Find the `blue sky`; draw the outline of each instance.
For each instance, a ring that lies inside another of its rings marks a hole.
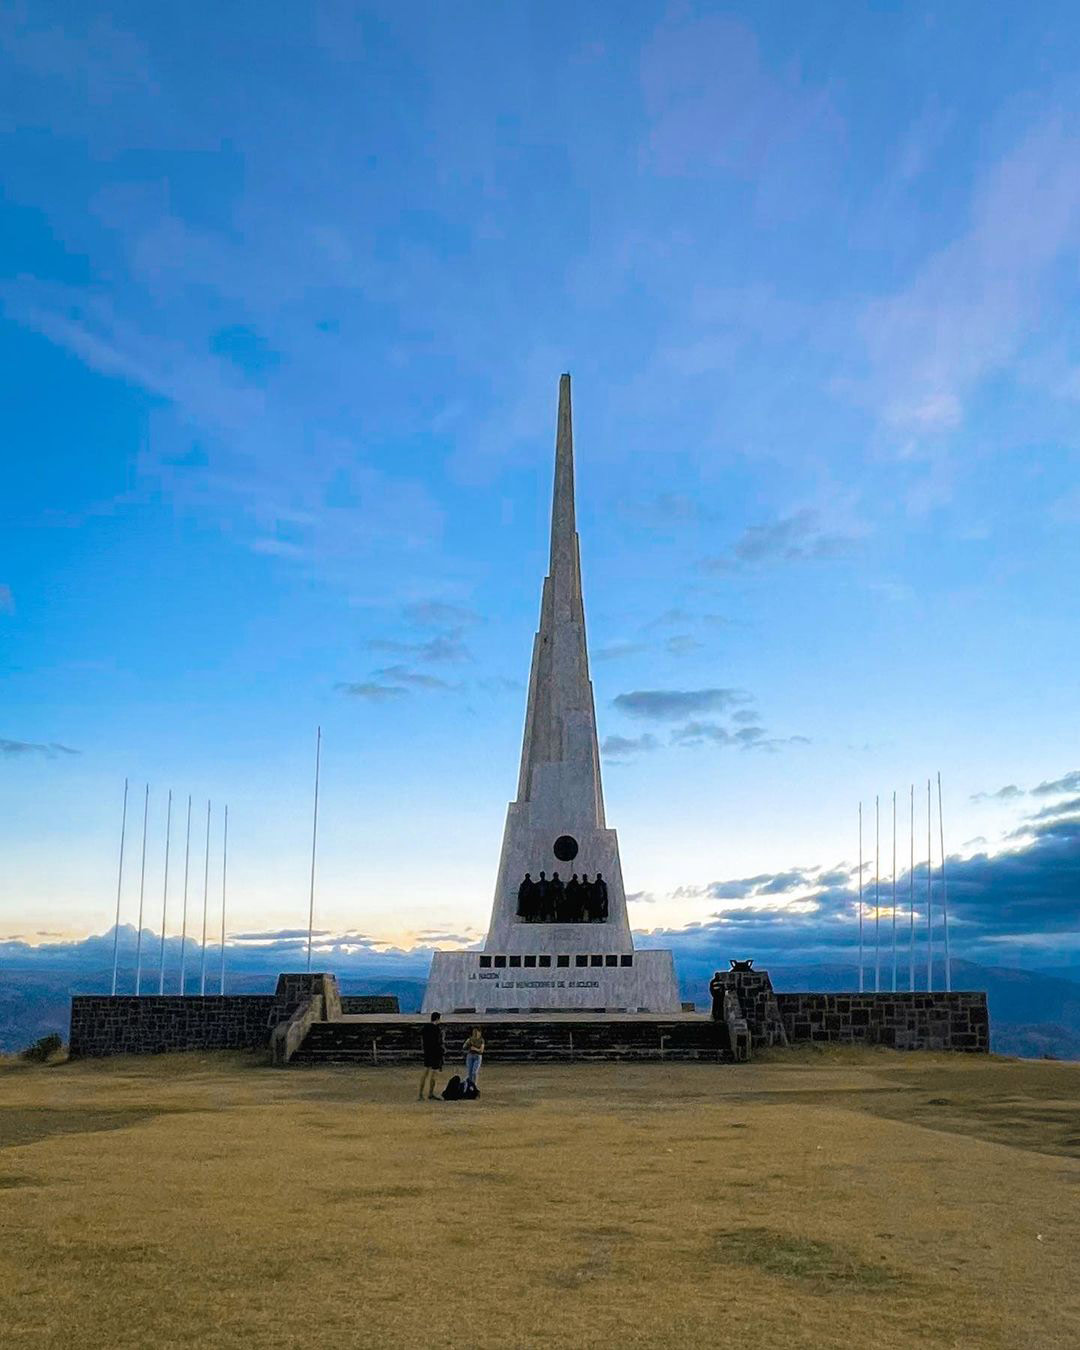
[[[619,829],[633,925],[650,930],[702,925],[715,943],[850,944],[856,807],[943,771],[948,849],[974,888],[953,940],[981,958],[1080,959],[1075,797],[1080,491],[1080,19],[1074,5],[344,5],[11,5],[0,15],[0,446],[0,938],[80,937],[112,922],[122,782],[133,781],[123,919],[135,921],[141,783],[152,783],[147,922],[160,921],[165,793],[230,804],[230,928],[283,932],[305,924],[314,726],[325,731],[318,916],[326,931],[406,947],[486,929],[506,801],[515,787],[527,670],[546,549],[558,373],[573,372],[583,566],[609,819]]]

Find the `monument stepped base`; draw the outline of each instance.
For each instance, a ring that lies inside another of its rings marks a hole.
[[[486,1042],[485,1063],[630,1061],[728,1063],[733,1061],[726,1027],[701,1014],[678,1016],[611,1016],[570,1014],[546,1018],[533,1016],[444,1018],[447,1074],[463,1069],[462,1045],[474,1025],[481,1026]],[[349,1017],[314,1023],[289,1063],[348,1062],[373,1066],[421,1064],[421,1030],[428,1019],[406,1015],[372,1017]]]
[[[567,1062],[608,1060],[729,1062],[749,1058],[759,1049],[807,1042],[874,1045],[899,1049],[986,1053],[989,1049],[989,1019],[985,992],[972,991],[895,993],[775,993],[767,972],[739,969],[722,973],[723,1019],[715,1023],[703,1013],[598,1013],[571,1009],[543,1014],[447,1014],[443,1020],[449,1065],[460,1063],[460,1047],[473,1024],[484,1027],[490,1060]],[[235,1049],[270,1049],[275,1063],[347,1061],[362,1064],[410,1064],[420,1060],[423,1015],[397,1013],[397,999],[341,996],[333,974],[283,973],[274,995],[189,996],[75,996],[71,1004],[70,1057]]]

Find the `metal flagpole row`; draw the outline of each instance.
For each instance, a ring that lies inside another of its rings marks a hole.
[[[159,973],[159,995],[164,995],[165,965],[165,948],[169,858],[171,826],[171,813],[172,791],[170,788],[168,795],[166,839],[165,850],[162,920],[160,944]]]
[[[307,947],[307,969],[310,973],[312,963],[321,763],[321,728],[317,727],[314,783]],[[187,804],[179,973],[180,996],[185,996],[192,809],[193,799],[189,792]],[[200,996],[206,996],[210,847],[212,828],[212,802],[207,799],[199,983]],[[165,987],[169,871],[171,843],[171,814],[173,791],[169,789],[167,806],[161,929],[159,951],[159,995],[164,995]],[[148,782],[145,787],[136,960],[135,994],[141,994],[142,955],[142,929],[144,913],[149,797]],[[227,910],[228,804],[223,811],[219,993],[225,993]],[[126,835],[126,822],[129,782],[125,777],[123,803],[113,953],[112,994],[116,994],[118,979],[118,942]],[[860,806],[860,988],[862,980],[862,932],[863,918],[861,898],[862,810]]]
[[[182,911],[182,926],[180,956],[180,970],[179,991],[182,997],[185,992],[185,970],[188,888],[192,799],[189,793],[187,808],[187,812]]]
[[[917,932],[915,891],[916,841],[915,783],[909,788],[908,945],[908,991],[916,991],[916,962]],[[926,991],[932,992],[934,979],[934,947],[933,884],[934,876],[932,810],[932,780],[927,778],[926,853]],[[944,990],[952,992],[952,976],[947,897],[947,862],[945,849],[941,773],[937,771],[938,827],[940,857],[940,904],[944,954]],[[900,976],[898,889],[899,885],[898,862],[897,793],[892,792],[892,867],[891,872],[892,992],[899,992]],[[874,935],[874,992],[881,992],[881,920],[880,795],[875,795],[874,881],[873,885]],[[857,878],[858,950],[858,991],[864,992],[866,985],[864,854],[863,804],[860,800],[858,807],[858,869]]]
[[[123,868],[126,830],[126,811],[128,796],[128,780],[125,776],[124,785],[121,836],[120,847],[114,932],[113,967],[111,992],[115,997],[117,984],[118,960],[118,945]]]
[[[147,781],[144,788],[143,818],[139,878],[139,893],[135,959],[134,992],[139,997],[142,993],[144,920],[145,916],[147,851],[149,839],[149,815],[150,785]],[[168,902],[171,854],[171,825],[173,792],[170,788],[167,796],[163,874],[161,928],[159,938],[159,966],[157,995],[165,994],[168,919]],[[116,996],[119,982],[119,937],[126,853],[127,815],[130,781],[125,777],[121,821],[121,829],[114,922],[111,994]],[[191,833],[193,798],[189,793],[185,829],[184,874],[180,942],[179,991],[184,996],[187,987],[188,909],[191,855]],[[212,803],[208,798],[206,810],[206,830],[203,875],[203,906],[200,951],[199,994],[206,995],[208,940],[210,847],[212,828]],[[227,883],[228,807],[225,811],[222,850],[222,885],[221,946],[219,986],[224,993]]]

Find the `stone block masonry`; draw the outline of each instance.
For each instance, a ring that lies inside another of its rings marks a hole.
[[[274,994],[229,996],[73,996],[68,1050],[71,1058],[95,1057],[122,1054],[153,1054],[174,1051],[265,1048],[269,1040],[271,1018],[277,1003]]]
[[[724,1013],[726,1019],[743,1017],[751,1033],[754,1046],[785,1044],[787,1037],[769,975],[766,971],[734,970],[720,973],[721,984],[725,991]],[[733,995],[736,1003],[730,1003]]]
[[[323,997],[330,1016],[336,1018],[343,1012],[355,1014],[398,1013],[397,997],[340,996],[335,976],[317,973],[279,975],[276,993],[215,996],[108,996],[82,995],[73,997],[68,1051],[72,1058],[96,1057],[120,1054],[151,1054],[179,1051],[266,1048],[275,1025],[290,1018],[299,1005],[314,994]]]
[[[939,992],[889,993],[778,993],[774,996],[790,1042],[863,1043],[905,1050],[929,1050],[989,1053],[989,1016],[985,992]]]
[[[783,1042],[785,1037],[789,1044],[808,1042],[879,1045],[904,1050],[935,1050],[983,1053],[989,1052],[989,1018],[986,993],[973,991],[951,992],[776,993],[766,970],[733,969],[719,974],[724,992],[735,997],[748,1026],[754,1049]]]
[[[730,1027],[744,1028],[750,1054],[763,1046],[802,1042],[879,1045],[904,1050],[989,1052],[989,1019],[985,992],[850,993],[775,993],[766,971],[724,972],[724,1002],[732,1015],[716,1025],[703,1017],[643,1018],[616,1015],[579,1020],[572,1016],[474,1017],[446,1019],[448,1048],[478,1019],[485,1028],[491,1058],[562,1061],[610,1059],[728,1061],[734,1058]],[[321,999],[330,1016],[312,1024],[295,1057],[298,1061],[345,1060],[379,1063],[409,1063],[419,1058],[421,1020],[397,1015],[397,999],[340,995],[333,975],[281,975],[276,994],[211,996],[75,996],[72,1001],[70,1053],[73,1058],[127,1054],[267,1048],[273,1031],[313,997]]]

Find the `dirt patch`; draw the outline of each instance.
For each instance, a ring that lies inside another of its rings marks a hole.
[[[346,1202],[360,1200],[370,1200],[416,1198],[427,1194],[425,1188],[417,1185],[388,1185],[384,1186],[349,1186],[334,1188],[325,1188],[320,1192],[324,1198],[332,1202]]]
[[[615,1251],[620,1239],[629,1235],[618,1229],[608,1229],[598,1228],[584,1233],[587,1243],[579,1259],[571,1265],[550,1271],[546,1274],[546,1282],[559,1290],[574,1289],[611,1277]]]
[[[728,1230],[716,1235],[715,1250],[721,1261],[755,1268],[770,1274],[798,1281],[821,1292],[839,1289],[878,1290],[892,1289],[902,1282],[901,1277],[886,1267],[873,1265],[832,1244],[819,1240],[787,1234],[759,1227]]]
[[[512,1184],[514,1179],[503,1173],[491,1171],[467,1170],[456,1170],[452,1174],[468,1184],[473,1182],[500,1185]]]

